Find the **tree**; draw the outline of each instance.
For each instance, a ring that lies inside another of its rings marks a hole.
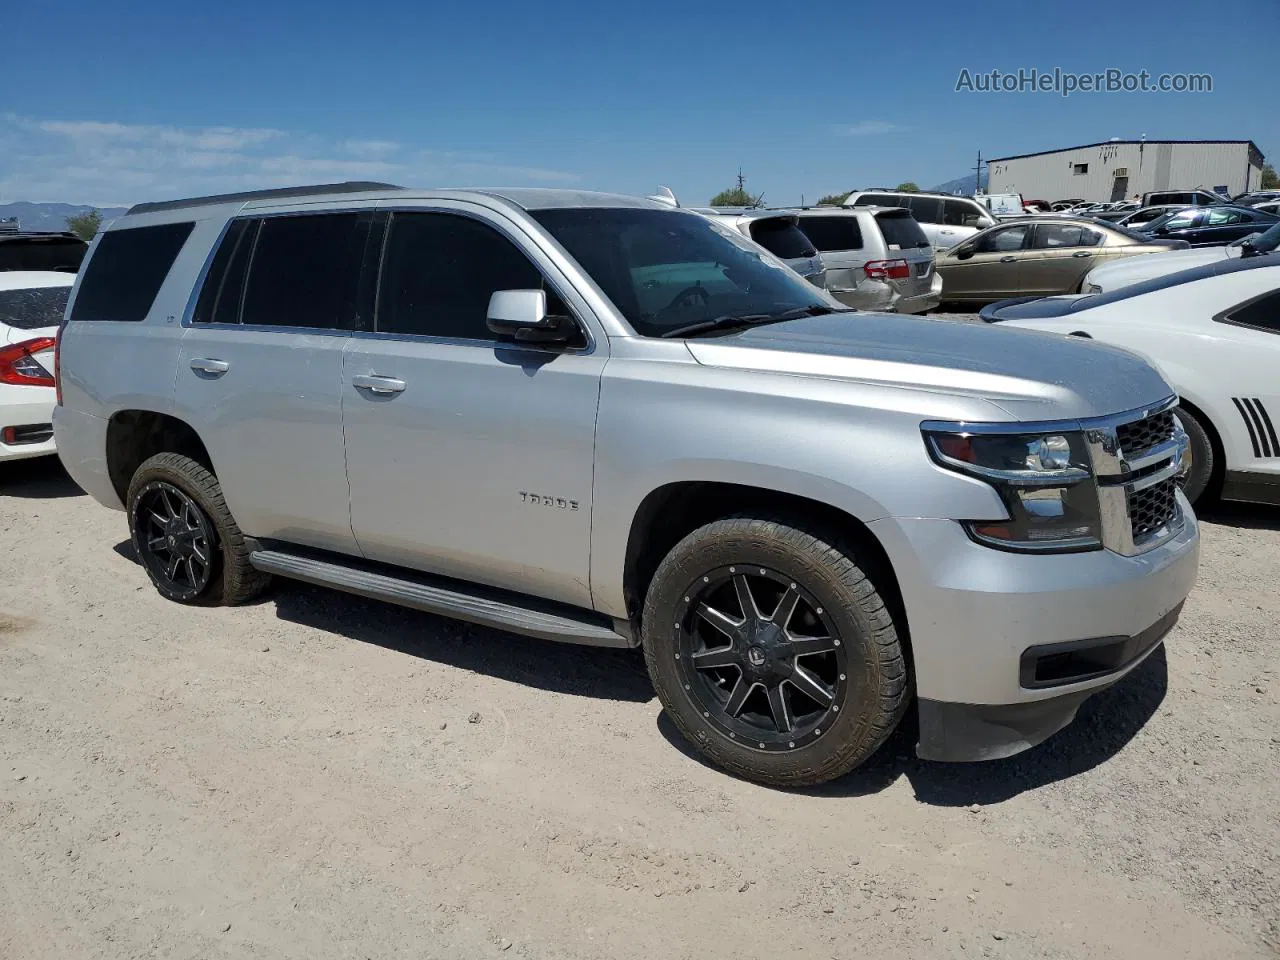
[[[745,178],[739,169],[736,186],[720,192],[711,199],[710,206],[717,207],[735,207],[754,208],[763,206],[764,194],[754,195],[745,190]]]
[[[1260,184],[1260,188],[1269,190],[1280,189],[1280,178],[1272,164],[1265,164],[1262,169]]]
[[[828,195],[820,198],[818,201],[819,206],[829,205],[834,206],[841,206],[850,194],[851,190],[843,193]]]
[[[899,191],[909,193],[914,193],[919,192],[919,188],[917,184],[910,181],[899,183],[896,189]]]
[[[102,215],[96,208],[88,211],[68,217],[66,222],[69,229],[83,240],[88,241],[92,240],[98,231],[102,221]]]

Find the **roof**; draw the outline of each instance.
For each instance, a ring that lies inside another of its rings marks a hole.
[[[987,159],[988,164],[1017,159],[1041,156],[1118,144],[1141,145],[1172,144],[1176,145],[1215,144],[1247,145],[1262,158],[1261,152],[1252,140],[1130,140],[1115,139],[1070,147]]]
[[[538,188],[496,188],[421,190],[376,182],[348,181],[340,183],[311,185],[136,204],[128,210],[126,216],[231,204],[249,208],[259,208],[312,199],[330,199],[340,197],[375,199],[388,197],[474,199],[477,195],[502,198],[527,210],[572,207],[612,207],[667,208],[660,204],[632,196],[568,189]]]
[[[76,274],[54,271],[0,271],[0,290],[17,290],[44,287],[68,287],[74,285]]]

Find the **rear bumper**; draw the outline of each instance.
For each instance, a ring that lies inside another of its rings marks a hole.
[[[900,294],[890,283],[868,279],[862,281],[855,287],[829,287],[827,292],[845,305],[860,310],[890,312],[896,310],[900,299]]]
[[[98,502],[113,509],[122,510],[123,506],[108,474],[106,456],[108,420],[71,410],[64,406],[56,406],[53,411],[54,439],[60,459],[72,479]]]
[[[56,450],[54,439],[50,437],[33,442],[25,442],[28,437],[38,437],[42,435],[41,427],[50,424],[55,401],[54,391],[49,387],[0,385],[0,461],[8,461],[55,454]],[[19,428],[12,443],[5,443],[6,428]]]
[[[943,286],[941,275],[934,270],[931,279],[931,286],[929,291],[911,296],[904,296],[898,303],[896,307],[897,312],[904,314],[918,314],[937,308],[941,302]]]

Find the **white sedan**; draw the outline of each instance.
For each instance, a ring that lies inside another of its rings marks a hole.
[[[1158,368],[1182,399],[1177,414],[1190,438],[1191,462],[1184,489],[1192,501],[1207,494],[1247,502],[1280,504],[1280,258],[1270,256],[1214,263],[1103,294],[1008,300],[988,306],[980,314],[985,321],[1089,338],[1137,352]]]
[[[1214,263],[1274,254],[1280,245],[1280,224],[1276,224],[1264,232],[1237,240],[1223,246],[1212,246],[1170,251],[1158,258],[1135,257],[1112,261],[1105,261],[1088,272],[1083,279],[1080,288],[1084,293],[1108,293],[1123,287],[1179,271]]]
[[[54,350],[57,333],[75,276],[69,273],[37,271],[0,271],[0,462],[56,453],[51,424],[55,402]]]

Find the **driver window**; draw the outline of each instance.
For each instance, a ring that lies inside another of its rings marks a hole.
[[[1010,252],[1022,249],[1025,241],[1029,226],[1024,224],[994,231],[980,238],[976,244],[974,249],[976,253],[987,253]]]

